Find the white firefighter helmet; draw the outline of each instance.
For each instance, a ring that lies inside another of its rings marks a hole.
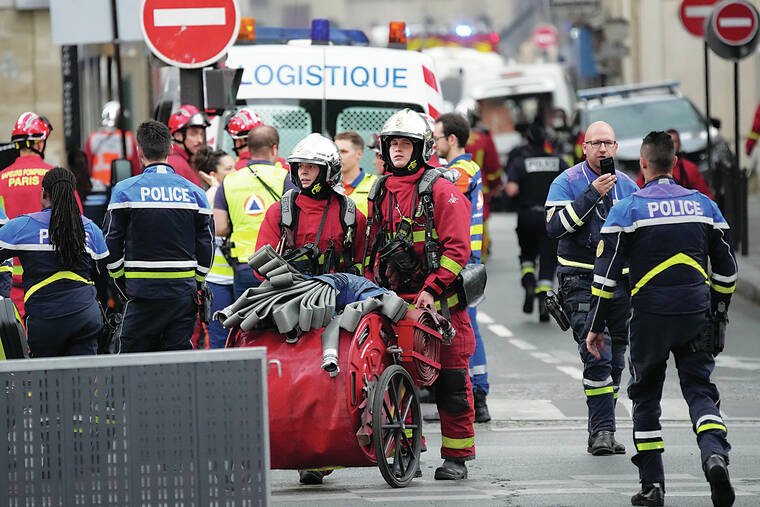
[[[120,111],[120,105],[118,101],[108,101],[103,107],[101,117],[101,122],[104,127],[109,128],[114,128],[117,126],[118,118]]]
[[[317,133],[312,133],[296,144],[287,160],[291,168],[291,179],[297,187],[303,189],[298,174],[298,163],[311,163],[324,166],[319,179],[323,179],[327,186],[331,187],[340,186],[342,182],[342,162],[339,150],[333,141]]]
[[[434,140],[432,131],[423,115],[410,109],[406,108],[393,114],[385,123],[380,133],[381,146],[381,150],[384,157],[388,155],[389,143],[391,138],[396,137],[402,137],[409,138],[413,143],[420,145],[419,153],[425,163],[430,161],[433,151]]]

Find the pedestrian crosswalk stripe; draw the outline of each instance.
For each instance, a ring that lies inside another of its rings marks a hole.
[[[485,325],[492,324],[496,321],[486,313],[479,310],[478,310],[476,319],[478,324],[483,324]]]
[[[522,350],[536,350],[535,346],[529,343],[522,340],[515,338],[509,339],[509,343],[518,348]]]
[[[509,329],[504,326],[500,324],[492,324],[488,326],[489,330],[495,334],[500,337],[507,338],[513,336],[513,333]]]

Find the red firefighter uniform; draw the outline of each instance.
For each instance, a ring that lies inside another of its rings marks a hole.
[[[442,441],[441,454],[443,459],[451,458],[463,460],[473,459],[475,454],[473,421],[474,417],[472,388],[468,372],[469,360],[475,349],[475,338],[468,315],[456,296],[447,291],[470,257],[470,232],[471,210],[470,203],[452,182],[439,177],[433,185],[432,196],[434,211],[434,235],[440,243],[441,262],[439,268],[431,272],[415,290],[429,292],[436,298],[438,307],[441,297],[447,298],[452,324],[457,332],[452,344],[441,348],[441,370],[436,386],[441,423]],[[368,236],[373,238],[390,230],[397,230],[402,220],[413,219],[412,233],[415,254],[422,264],[424,259],[425,218],[416,212],[420,203],[416,188],[425,171],[420,171],[407,176],[390,176],[385,181],[386,193],[370,206],[370,217],[376,208],[381,210],[381,220],[371,224]],[[367,277],[374,280],[378,277],[376,259],[372,259],[372,266],[367,271]]]
[[[299,210],[297,222],[293,228],[295,249],[310,243],[314,243],[327,205],[327,213],[317,247],[323,254],[332,244],[335,248],[337,260],[342,258],[344,239],[344,231],[341,219],[341,207],[338,199],[343,197],[336,194],[332,195],[327,199],[314,199],[299,193],[296,197],[295,202]],[[281,222],[281,204],[277,202],[268,208],[263,222],[259,230],[256,246],[256,250],[268,244],[276,248],[282,237]],[[357,209],[356,214],[356,230],[354,242],[354,263],[360,265],[364,247],[366,224],[366,216]]]
[[[490,197],[491,191],[500,187],[503,174],[503,170],[501,166],[497,150],[489,133],[485,132],[479,132],[472,130],[464,150],[472,155],[472,160],[481,168],[483,177],[483,192],[487,202]],[[488,217],[487,210],[484,217]]]
[[[760,138],[760,106],[759,104],[755,112],[755,113],[751,130],[748,135],[745,147],[747,156],[751,155],[752,152],[757,142],[758,138]]]
[[[183,177],[193,183],[202,188],[202,182],[197,172],[193,170],[189,163],[190,157],[189,153],[180,145],[174,144],[168,159],[168,165],[172,166],[175,170],[175,174]]]
[[[111,162],[122,157],[121,131],[108,128],[103,128],[91,133],[86,142],[85,150],[92,177],[109,186],[111,185]],[[137,152],[137,147],[135,139],[131,132],[126,132],[126,140],[127,159],[132,163],[132,176],[140,174],[142,169]]]

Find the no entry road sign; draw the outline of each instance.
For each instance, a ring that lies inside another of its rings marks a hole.
[[[543,24],[535,28],[532,34],[532,39],[534,43],[539,49],[544,50],[557,45],[558,41],[558,34],[556,29],[553,25]]]
[[[698,37],[703,37],[705,20],[710,14],[714,5],[719,0],[683,0],[680,7],[679,16],[684,28],[690,33]]]
[[[715,14],[711,19],[716,34],[721,41],[732,46],[741,46],[746,44],[752,40],[757,34],[758,30],[758,12],[744,1],[735,0],[733,1],[721,2],[716,8]]]
[[[146,43],[156,56],[170,65],[188,69],[205,67],[220,59],[237,38],[240,21],[240,12],[236,0],[143,0],[140,16],[140,23]]]

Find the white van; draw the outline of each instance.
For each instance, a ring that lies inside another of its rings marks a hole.
[[[351,45],[317,45],[308,40],[294,40],[284,44],[238,44],[230,48],[226,62],[228,68],[244,68],[237,96],[238,106],[250,106],[261,118],[264,123],[275,126],[279,131],[281,156],[286,158],[298,141],[310,133],[319,132],[331,137],[340,131],[355,130],[367,141],[379,131],[390,115],[405,107],[437,117],[442,108],[440,87],[431,58],[421,53],[408,50]],[[231,152],[232,140],[222,129],[226,118],[222,118],[216,138],[220,147]],[[366,149],[360,164],[364,170],[373,171],[371,150]]]

